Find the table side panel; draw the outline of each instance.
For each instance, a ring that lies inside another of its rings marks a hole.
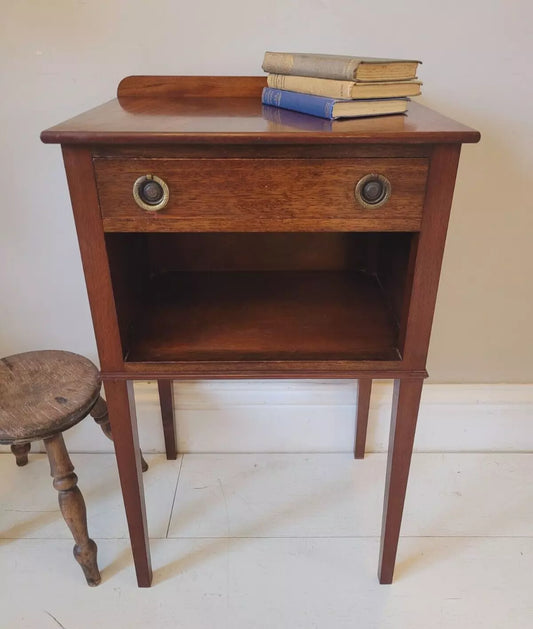
[[[120,369],[123,363],[122,356],[122,348],[116,311],[116,307],[103,229],[100,214],[91,153],[87,147],[63,146],[63,157],[72,206],[93,323],[101,366],[105,370]]]
[[[425,368],[431,332],[450,213],[460,153],[461,145],[443,145],[435,147],[431,161],[421,231],[417,239],[416,246],[413,251],[411,288],[406,294],[406,320],[402,352],[404,363],[407,368]]]

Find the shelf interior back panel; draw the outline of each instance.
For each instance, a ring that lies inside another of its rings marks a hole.
[[[131,330],[126,358],[127,362],[229,360],[394,360],[399,359],[397,325],[377,281],[372,275],[351,271],[306,271],[220,272],[167,272],[151,278],[140,313]]]

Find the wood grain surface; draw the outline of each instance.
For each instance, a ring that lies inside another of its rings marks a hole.
[[[410,466],[421,395],[424,379],[402,380],[395,380],[392,405],[392,412],[388,451],[380,549],[378,572],[378,576],[380,584],[391,584],[393,580],[394,570]]]
[[[132,75],[121,80],[117,88],[117,98],[121,100],[132,98],[144,97],[157,98],[161,100],[174,99],[181,99],[194,97],[217,98],[239,97],[244,98],[260,98],[263,87],[266,86],[266,81],[263,77],[245,76],[174,76]]]
[[[308,361],[304,360],[289,360],[277,361],[271,360],[255,361],[251,360],[207,361],[196,361],[192,360],[167,362],[159,361],[125,362],[123,372],[101,373],[105,382],[110,379],[125,380],[181,379],[185,380],[204,379],[296,379],[300,378],[343,379],[371,378],[375,379],[424,378],[428,375],[426,369],[409,369],[404,366],[400,358],[396,360],[337,360],[329,359]]]
[[[355,273],[316,271],[312,272],[170,273],[155,279],[150,303],[146,304],[140,321],[136,323],[127,357],[127,361],[224,360],[318,360],[322,359],[393,360],[399,356],[396,345],[397,329],[378,284],[373,277]]]
[[[177,442],[175,425],[174,406],[174,391],[172,381],[166,380],[158,380],[158,389],[162,419],[165,445],[166,457],[169,460],[175,460],[177,457]]]
[[[414,367],[425,365],[428,351],[446,237],[461,147],[457,145],[445,145],[435,147],[431,163],[421,232],[417,239],[409,271],[412,276],[411,290],[405,294],[405,340],[403,344],[403,354],[406,365]]]
[[[266,82],[266,77],[128,77],[119,89],[119,97],[43,132],[41,138],[43,142],[67,144],[195,144],[293,144],[394,143],[409,144],[444,142],[478,142],[478,132],[441,115],[417,103],[410,103],[407,114],[344,120],[331,122],[315,117],[261,105],[260,93]]]
[[[44,350],[17,354],[0,359],[0,443],[16,444],[45,438],[74,425],[84,418],[98,399],[100,388],[100,377],[97,369],[91,361],[79,355],[64,351]]]
[[[428,165],[426,159],[310,159],[226,159],[161,159],[155,160],[95,159],[94,163],[104,227],[106,231],[331,231],[414,231],[419,229],[422,214]],[[146,211],[136,204],[132,193],[133,185],[137,178],[147,174],[157,175],[167,183],[170,193],[169,205],[158,211]],[[370,209],[362,207],[354,197],[355,186],[362,177],[372,173],[382,174],[391,182],[391,198],[382,206]]]
[[[357,410],[354,445],[354,459],[363,459],[365,454],[366,438],[367,433],[368,421],[372,384],[372,379],[363,378],[358,380],[357,393]]]
[[[172,77],[137,76],[122,80],[117,98],[41,133],[42,141],[62,144],[107,397],[138,582],[143,587],[151,583],[151,567],[131,379],[167,380],[160,386],[165,416],[171,425],[170,380],[181,378],[362,378],[355,456],[363,456],[371,378],[396,378],[385,496],[379,575],[382,584],[392,581],[410,461],[450,209],[461,143],[479,141],[480,133],[414,102],[405,115],[331,121],[260,104],[265,77]],[[133,181],[148,173],[164,178],[170,187],[170,203],[162,212],[148,214],[133,203]],[[354,186],[363,175],[378,172],[391,180],[392,196],[385,206],[366,211],[354,201]],[[307,232],[290,244],[293,232]]]
[[[97,547],[94,541],[88,536],[86,509],[84,500],[80,490],[77,485],[77,476],[65,446],[62,434],[60,433],[43,440],[49,460],[51,474],[53,478],[53,486],[58,492],[58,500],[62,515],[71,532],[75,542],[73,554],[83,571],[89,586],[95,587],[101,582],[101,578],[97,563]]]
[[[91,152],[87,147],[63,146],[63,155],[80,249],[101,366],[103,370],[122,371],[123,363],[122,346],[104,233],[101,220]],[[108,380],[105,386],[117,462],[135,563],[139,587],[149,587],[152,578],[141,467],[133,394],[130,384],[120,381]]]

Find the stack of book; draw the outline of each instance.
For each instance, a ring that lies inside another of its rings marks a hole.
[[[264,88],[262,98],[263,104],[305,113],[329,119],[385,115],[403,113],[407,110],[409,97],[420,95],[421,82],[416,78],[419,61],[414,60],[343,56],[322,54],[265,52],[262,68],[268,74],[267,81],[268,87]]]

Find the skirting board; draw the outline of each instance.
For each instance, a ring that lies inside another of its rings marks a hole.
[[[356,381],[342,380],[249,380],[245,381],[214,381],[174,382],[174,392],[179,452],[349,452],[353,449],[356,403]],[[414,451],[425,452],[516,452],[533,451],[533,385],[485,384],[428,384],[424,386]],[[135,384],[136,401],[140,441],[144,452],[164,452],[164,447],[156,382]],[[392,381],[374,381],[370,409],[367,445],[367,452],[380,452],[387,450],[392,392]],[[64,434],[70,452],[112,452],[112,446],[91,419],[87,419]],[[42,450],[42,443],[35,443],[32,451]]]

